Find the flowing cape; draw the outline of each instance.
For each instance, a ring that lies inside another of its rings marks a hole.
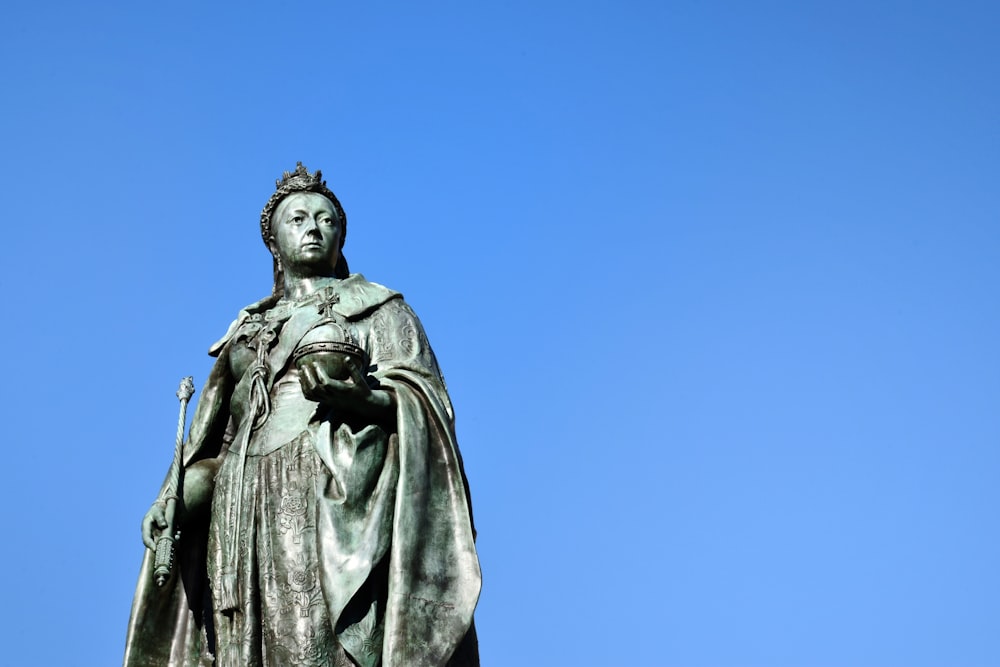
[[[478,665],[473,616],[481,585],[468,487],[455,437],[453,411],[434,357],[418,320],[399,295],[356,274],[338,284],[341,298],[335,309],[348,320],[376,322],[367,346],[374,362],[372,375],[396,397],[396,426],[368,497],[350,498],[351,475],[366,455],[365,428],[356,433],[324,423],[317,429],[316,448],[330,474],[325,489],[318,489],[321,571],[324,597],[342,644],[361,665],[365,662],[352,645],[352,620],[344,615],[358,589],[374,576],[385,576],[386,598],[381,656],[383,667],[433,667]],[[172,577],[161,589],[152,581],[153,553],[146,549],[132,606],[124,663],[128,667],[188,667],[213,664],[208,642],[212,632],[211,598],[206,573],[206,524],[183,525]],[[246,308],[211,352],[219,357],[202,391],[182,457],[186,466],[202,459],[223,456],[235,430],[228,406],[235,382],[229,372],[229,343],[242,320],[275,304],[271,298]]]

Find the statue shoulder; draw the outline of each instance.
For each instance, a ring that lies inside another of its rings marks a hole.
[[[351,276],[343,280],[338,287],[341,297],[341,313],[350,319],[359,319],[378,309],[388,302],[402,299],[402,294],[383,285],[366,280],[362,274],[351,274]]]
[[[277,297],[272,295],[251,304],[240,310],[236,318],[232,322],[223,336],[210,346],[209,351],[209,355],[215,357],[219,356],[223,348],[236,332],[239,327],[250,315],[265,311],[271,307],[277,301]]]

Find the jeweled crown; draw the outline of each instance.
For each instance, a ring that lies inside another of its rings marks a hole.
[[[284,171],[282,179],[276,179],[275,183],[278,190],[284,187],[293,185],[300,186],[304,189],[317,184],[325,187],[325,181],[322,180],[322,174],[319,169],[311,176],[300,160],[294,172]]]

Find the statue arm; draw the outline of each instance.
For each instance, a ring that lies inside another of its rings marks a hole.
[[[180,493],[177,519],[178,523],[202,516],[210,507],[214,486],[214,479],[223,458],[233,438],[233,426],[227,407],[234,383],[228,365],[228,350],[224,350],[205,383],[192,420],[188,439],[184,447],[184,464],[183,485]],[[167,484],[166,479],[159,496],[144,516],[141,526],[142,539],[147,548],[154,549],[156,539],[167,526],[164,495]]]
[[[390,426],[394,420],[395,410],[395,400],[391,392],[380,388],[373,388],[369,383],[362,369],[350,362],[350,378],[343,380],[331,378],[319,363],[302,364],[300,379],[305,396],[326,406],[341,409],[367,420]]]
[[[181,495],[181,510],[180,517],[181,521],[197,519],[205,515],[210,509],[214,488],[214,481],[223,460],[234,437],[234,424],[229,418],[226,430],[222,438],[222,446],[216,456],[196,460],[186,466],[183,479],[183,491]]]
[[[304,364],[301,368],[301,380],[304,394],[309,398],[328,406],[348,411],[364,419],[381,424],[389,430],[395,430],[397,403],[394,390],[390,386],[379,383],[378,379],[393,369],[408,369],[443,385],[443,381],[433,353],[417,317],[401,298],[393,298],[381,305],[370,318],[367,349],[371,358],[372,377],[366,377],[366,370],[351,365],[351,377],[346,380],[331,379],[320,364]]]

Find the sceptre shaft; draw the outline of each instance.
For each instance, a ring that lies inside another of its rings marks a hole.
[[[179,532],[175,532],[175,519],[178,495],[183,490],[183,468],[182,455],[187,406],[190,399],[194,392],[193,378],[189,376],[183,379],[176,394],[180,402],[180,409],[176,435],[174,456],[165,487],[160,499],[165,503],[164,513],[167,524],[156,541],[153,576],[158,586],[162,586],[169,579],[173,565],[174,549],[175,540],[180,536]]]

